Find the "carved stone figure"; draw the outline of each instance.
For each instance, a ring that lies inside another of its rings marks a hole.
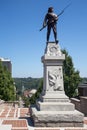
[[[48,74],[49,86],[53,88],[53,91],[62,91],[61,78],[62,80],[61,72],[61,68],[57,69],[50,71],[52,70],[48,71]],[[50,88],[49,87],[49,89],[50,89]]]
[[[53,43],[52,44],[48,44],[48,46],[46,48],[45,53],[47,53],[47,55],[52,56],[61,56],[62,54],[60,50],[60,46],[58,45],[57,47],[57,44]]]

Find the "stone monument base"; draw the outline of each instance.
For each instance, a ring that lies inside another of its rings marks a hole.
[[[76,110],[72,111],[39,111],[35,108],[32,108],[32,117],[34,122],[34,126],[37,127],[83,127],[83,114]]]
[[[31,117],[33,118],[34,126],[37,127],[83,127],[83,123],[84,115],[80,112],[76,110],[75,109],[74,104],[70,103],[69,96],[68,98],[65,94],[63,82],[63,62],[65,58],[65,56],[61,51],[59,45],[54,42],[49,42],[46,47],[44,57],[43,55],[41,59],[44,66],[44,76],[43,89],[42,93],[40,97],[40,98],[39,102],[38,100],[35,107],[31,107]]]
[[[49,92],[51,93],[46,93],[45,95],[41,95],[40,98],[42,102],[70,102],[69,98],[66,96],[64,92],[51,92],[53,93]]]

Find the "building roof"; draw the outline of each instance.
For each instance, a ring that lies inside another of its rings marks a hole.
[[[10,59],[6,58],[4,58],[0,57],[0,60],[3,61],[12,61]]]
[[[30,92],[31,94],[35,94],[37,90],[36,89],[32,89]]]
[[[78,88],[87,88],[87,82],[83,83],[80,83],[78,86]]]

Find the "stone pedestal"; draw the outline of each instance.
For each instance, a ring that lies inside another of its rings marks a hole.
[[[37,101],[36,106],[31,108],[31,115],[33,119],[34,123],[35,126],[52,127],[82,127],[83,125],[83,119],[84,115],[81,113],[75,110],[74,104],[70,103],[70,101],[68,97],[65,94],[63,80],[63,73],[62,69],[64,58],[65,60],[65,56],[61,51],[59,45],[54,42],[49,42],[46,47],[44,57],[43,55],[41,59],[42,61],[44,70],[44,74],[43,78],[44,78],[43,90],[39,101]]]

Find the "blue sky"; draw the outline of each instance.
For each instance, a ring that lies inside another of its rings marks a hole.
[[[75,69],[80,71],[80,75],[83,77],[87,77],[87,0],[36,0],[0,0],[0,57],[7,58],[9,58],[12,62],[12,76],[15,77],[42,77],[43,75],[43,65],[41,62],[41,57],[44,53],[44,50],[46,46],[46,29],[45,29],[41,32],[39,32],[39,30],[42,26],[43,20],[46,13],[48,9],[48,7],[53,6],[54,8],[55,13],[59,14],[62,9],[69,3],[72,2],[71,6],[66,10],[65,11],[59,18],[57,26],[58,36],[59,42],[61,49],[66,49],[71,57],[72,57]],[[52,33],[51,35],[52,37],[49,39],[53,40],[53,35]]]

